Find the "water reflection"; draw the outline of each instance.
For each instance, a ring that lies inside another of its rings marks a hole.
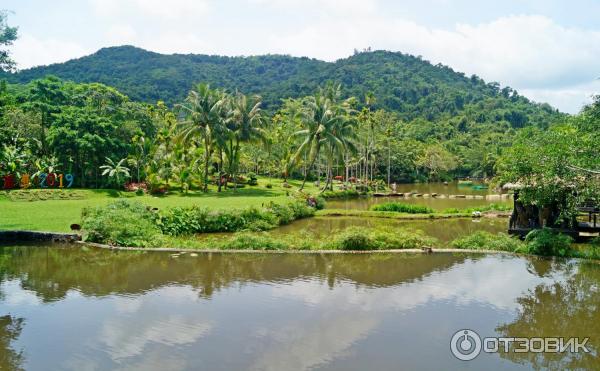
[[[448,341],[454,331],[466,327],[475,329],[484,336],[502,333],[519,333],[544,328],[577,332],[597,314],[597,286],[600,281],[599,267],[513,257],[460,254],[408,255],[243,255],[201,254],[197,257],[184,255],[176,259],[162,253],[139,253],[36,247],[3,247],[0,310],[27,323],[11,339],[0,344],[2,356],[16,349],[25,349],[23,367],[33,370],[61,369],[220,370],[330,370],[464,369],[465,364],[451,357]],[[496,355],[482,355],[468,365],[476,369],[528,369],[532,365],[519,359]],[[540,292],[541,297],[536,297],[536,288],[557,286],[570,290],[558,297]],[[556,328],[550,323],[558,318],[573,318]],[[569,312],[574,299],[580,309]],[[596,365],[595,360],[586,360],[585,366]],[[539,308],[537,302],[549,303]],[[532,316],[524,312],[544,314]]]
[[[15,350],[12,343],[20,336],[24,323],[24,319],[14,317],[9,314],[9,315],[0,316],[0,370],[22,370],[22,364],[24,360],[24,356],[22,350]]]
[[[398,202],[428,206],[436,210],[443,210],[449,208],[467,208],[487,205],[491,203],[500,203],[509,204],[513,201],[506,199],[484,199],[485,195],[495,193],[489,189],[475,189],[470,186],[462,186],[454,182],[447,185],[440,183],[406,184],[399,184],[397,187],[397,193],[408,193],[413,192],[421,194],[429,194],[436,193],[444,196],[443,198],[421,197],[364,197],[355,199],[339,200],[332,199],[327,202],[327,208],[338,209],[369,209],[372,205],[385,202]],[[464,195],[480,197],[482,199],[449,198],[448,195]]]
[[[572,263],[565,263],[558,267],[537,262],[532,264],[532,269],[542,275],[548,275],[549,267],[553,270],[559,269],[569,276],[566,280],[538,285],[516,300],[520,305],[519,315],[511,322],[501,325],[497,329],[504,337],[554,337],[558,336],[567,338],[576,337],[583,338],[590,337],[587,347],[591,353],[565,353],[540,355],[533,353],[508,353],[501,355],[513,361],[531,366],[536,369],[597,369],[600,365],[598,360],[600,347],[600,271],[597,263],[583,263],[579,265]]]

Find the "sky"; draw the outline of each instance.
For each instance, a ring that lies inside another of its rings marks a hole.
[[[162,53],[185,53],[230,55],[287,54],[331,61],[350,56],[354,49],[382,49],[418,55],[435,64],[442,63],[468,75],[476,74],[488,81],[515,88],[522,94],[538,102],[547,102],[565,112],[576,113],[596,94],[600,94],[600,0],[423,0],[417,1],[365,0],[56,0],[2,0],[0,8],[10,11],[8,25],[18,26],[20,37],[10,49],[20,69],[60,62],[90,54],[103,47],[122,45],[132,45]]]

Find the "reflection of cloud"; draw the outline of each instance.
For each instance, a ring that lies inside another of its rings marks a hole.
[[[8,281],[0,282],[0,292],[5,296],[2,299],[2,304],[9,306],[19,306],[23,305],[32,306],[36,306],[41,303],[40,299],[36,296],[34,292],[24,290],[20,287],[21,283],[17,280],[12,280]]]
[[[139,355],[143,353],[145,347],[150,343],[158,343],[169,346],[183,345],[193,343],[210,332],[212,325],[209,323],[198,322],[197,319],[183,318],[177,315],[172,315],[165,318],[157,319],[150,319],[144,316],[139,320],[129,318],[120,320],[114,319],[109,320],[104,324],[101,332],[102,342],[108,346],[110,355],[113,360]],[[139,322],[136,326],[132,322]]]
[[[351,286],[346,285],[339,287],[332,291],[316,282],[299,282],[289,287],[278,286],[274,288],[274,295],[280,297],[301,300],[313,306],[321,306],[327,303],[344,301],[365,311],[377,311],[393,309],[398,310],[412,309],[429,301],[440,300],[455,300],[460,304],[465,304],[471,302],[480,302],[492,305],[499,309],[508,310],[515,309],[519,306],[514,300],[528,289],[542,282],[553,282],[553,279],[541,279],[530,274],[522,275],[526,272],[527,260],[509,257],[492,256],[480,259],[476,261],[468,260],[462,264],[441,272],[435,272],[425,277],[419,282],[402,283],[397,286],[373,289],[361,288],[355,289]],[[503,259],[500,265],[498,259]]]
[[[252,368],[264,370],[280,370],[284,369],[305,370],[337,358],[378,327],[383,315],[392,311],[407,311],[434,301],[453,301],[461,305],[476,302],[494,306],[500,310],[512,311],[519,307],[515,299],[531,288],[542,282],[551,282],[555,279],[537,277],[526,273],[527,260],[494,256],[473,261],[469,260],[446,271],[435,272],[415,282],[403,283],[393,287],[364,288],[345,283],[337,286],[332,290],[319,281],[296,281],[287,286],[273,286],[273,296],[305,302],[310,312],[300,319],[290,319],[285,325],[269,329],[260,329],[258,335],[262,338],[273,339],[260,354]],[[501,265],[497,259],[502,259]]]
[[[380,320],[365,313],[351,313],[335,314],[330,312],[323,317],[315,318],[307,323],[294,321],[282,328],[274,328],[262,334],[275,340],[266,350],[260,354],[251,369],[272,371],[285,370],[305,370],[315,366],[329,362],[341,355],[357,341],[365,337],[379,324]]]
[[[209,333],[213,326],[210,321],[203,320],[201,313],[193,312],[189,314],[166,312],[158,308],[166,302],[170,304],[168,308],[176,307],[179,303],[188,305],[198,299],[194,291],[186,287],[165,287],[146,295],[133,298],[116,298],[115,304],[117,311],[124,315],[107,319],[102,325],[100,336],[100,341],[108,348],[108,352],[113,360],[117,360],[142,354],[147,346],[152,343],[173,346],[192,344]]]
[[[116,369],[117,370],[138,371],[148,371],[153,370],[162,371],[167,370],[172,371],[176,371],[188,369],[187,364],[185,360],[171,354],[164,354],[153,352],[145,357],[139,362]]]

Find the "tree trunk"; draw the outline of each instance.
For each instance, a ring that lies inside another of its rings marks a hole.
[[[206,193],[208,192],[208,171],[210,155],[209,150],[209,145],[208,140],[209,139],[205,138],[205,154],[204,173],[204,177],[203,192]]]

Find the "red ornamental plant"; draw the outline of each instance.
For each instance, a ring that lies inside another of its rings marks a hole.
[[[147,191],[148,187],[146,183],[144,182],[138,182],[140,183],[133,182],[129,182],[125,184],[124,187],[126,191],[133,192],[137,191],[141,189],[142,190]]]

